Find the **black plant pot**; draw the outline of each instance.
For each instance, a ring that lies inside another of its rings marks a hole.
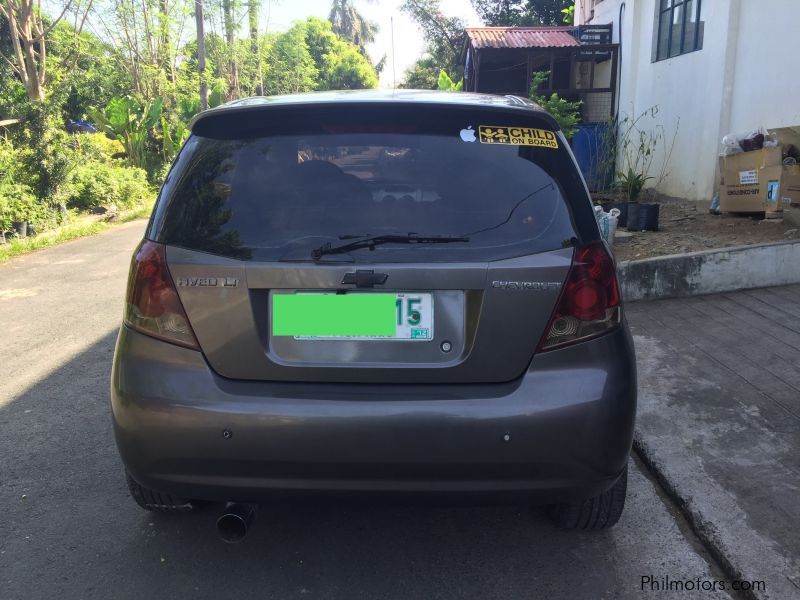
[[[628,202],[606,202],[601,205],[605,212],[609,212],[616,207],[620,212],[617,223],[618,228],[626,227],[627,223],[628,211]]]
[[[628,202],[627,205],[627,213],[626,226],[629,231],[641,231],[638,227],[639,213],[639,209],[640,205],[636,202]]]
[[[18,234],[19,238],[23,238],[27,237],[28,231],[28,221],[12,221],[12,227]]]
[[[658,231],[659,215],[660,205],[656,203],[629,203],[628,208],[627,230],[631,231]]]
[[[659,227],[659,221],[660,205],[657,203],[649,203],[645,204],[641,204],[639,212],[639,225],[643,231],[658,231]]]

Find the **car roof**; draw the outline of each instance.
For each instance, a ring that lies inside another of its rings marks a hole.
[[[512,95],[500,95],[464,92],[450,92],[426,90],[393,89],[391,90],[350,90],[317,92],[272,96],[262,96],[250,97],[232,101],[195,115],[189,123],[190,130],[198,123],[222,114],[257,111],[273,108],[306,105],[319,106],[323,105],[390,104],[406,105],[413,104],[439,105],[507,111],[535,112],[548,121],[552,128],[557,130],[558,126],[553,117],[536,103],[526,98]]]

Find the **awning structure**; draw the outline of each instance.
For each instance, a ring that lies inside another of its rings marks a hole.
[[[548,72],[548,77],[537,93],[548,96],[553,93],[572,101],[581,101],[581,118],[584,123],[598,123],[607,121],[615,115],[616,104],[617,68],[619,45],[612,43],[612,24],[594,24],[579,26],[501,27],[475,27],[466,29],[464,53],[464,91],[528,96],[534,72]]]
[[[469,28],[465,30],[470,43],[475,49],[488,48],[560,48],[581,46],[581,43],[571,34],[575,27],[567,26],[559,27],[483,27]]]

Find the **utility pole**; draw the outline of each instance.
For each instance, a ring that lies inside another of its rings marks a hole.
[[[393,19],[393,15],[390,19],[391,41],[392,50],[391,48],[392,56],[392,72],[393,84],[392,88],[396,89],[395,63],[395,51],[394,36]]]

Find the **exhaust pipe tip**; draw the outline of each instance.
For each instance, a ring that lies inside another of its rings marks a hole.
[[[221,539],[227,543],[237,543],[242,541],[245,537],[255,518],[256,513],[256,509],[255,505],[230,502],[226,505],[224,513],[217,519],[217,530]]]

